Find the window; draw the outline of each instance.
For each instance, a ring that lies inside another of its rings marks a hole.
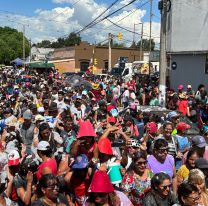
[[[205,64],[205,74],[208,74],[208,54],[206,55]]]
[[[108,70],[108,62],[107,60],[104,64],[105,71],[106,70]]]
[[[83,61],[85,62],[80,62],[80,71],[86,72],[87,71],[89,66],[89,62]]]

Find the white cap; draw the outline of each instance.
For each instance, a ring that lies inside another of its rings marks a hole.
[[[38,107],[37,111],[41,113],[44,112],[45,112],[45,111],[44,107]]]
[[[45,151],[49,149],[50,148],[50,144],[46,141],[41,141],[38,143],[37,150],[41,151]]]
[[[35,121],[44,121],[45,120],[43,116],[39,114],[35,116]]]
[[[82,95],[87,95],[87,91],[85,89],[83,92],[82,90]]]

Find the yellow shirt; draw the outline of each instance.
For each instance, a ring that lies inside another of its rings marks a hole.
[[[184,180],[188,178],[189,174],[189,169],[185,166],[187,165],[182,165],[179,169],[177,173],[177,176]]]

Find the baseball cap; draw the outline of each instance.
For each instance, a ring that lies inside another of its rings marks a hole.
[[[207,160],[203,158],[200,158],[195,161],[196,168],[201,169],[208,169],[208,161]]]
[[[40,113],[46,112],[45,111],[44,107],[38,107],[37,111]]]
[[[43,116],[39,114],[35,116],[35,121],[44,121],[45,120]]]
[[[192,145],[195,146],[202,148],[206,146],[207,144],[203,136],[198,135],[192,138]]]
[[[89,163],[88,158],[85,154],[80,154],[82,155],[78,155],[75,159],[74,163],[72,165],[72,169],[83,169],[87,167]]]
[[[26,110],[23,114],[23,118],[28,120],[32,119],[32,112],[30,110]]]
[[[149,122],[151,123],[147,123],[147,128],[149,129],[149,133],[152,134],[156,134],[158,130],[158,127],[156,123],[154,122]]]
[[[15,166],[20,164],[20,156],[18,152],[19,151],[13,150],[11,150],[8,155],[8,166]]]
[[[190,89],[193,87],[191,85],[187,85],[187,88]]]
[[[87,91],[85,89],[83,92],[82,90],[82,95],[87,95]]]
[[[46,141],[41,141],[38,143],[37,150],[42,151],[46,151],[50,148],[50,144]]]
[[[175,111],[172,111],[168,113],[167,118],[170,120],[175,117],[181,116]]]
[[[178,90],[182,90],[184,86],[183,85],[179,85],[178,88]]]
[[[181,122],[177,124],[176,129],[182,131],[186,131],[184,130],[190,129],[190,125],[189,125],[184,122]]]

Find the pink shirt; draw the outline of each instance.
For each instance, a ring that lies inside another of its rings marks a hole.
[[[55,159],[51,158],[49,159],[44,162],[42,162],[38,168],[36,175],[38,180],[40,180],[41,176],[42,178],[42,173],[43,169],[47,167],[51,169],[52,173],[52,174],[56,176],[57,174],[57,164]]]

